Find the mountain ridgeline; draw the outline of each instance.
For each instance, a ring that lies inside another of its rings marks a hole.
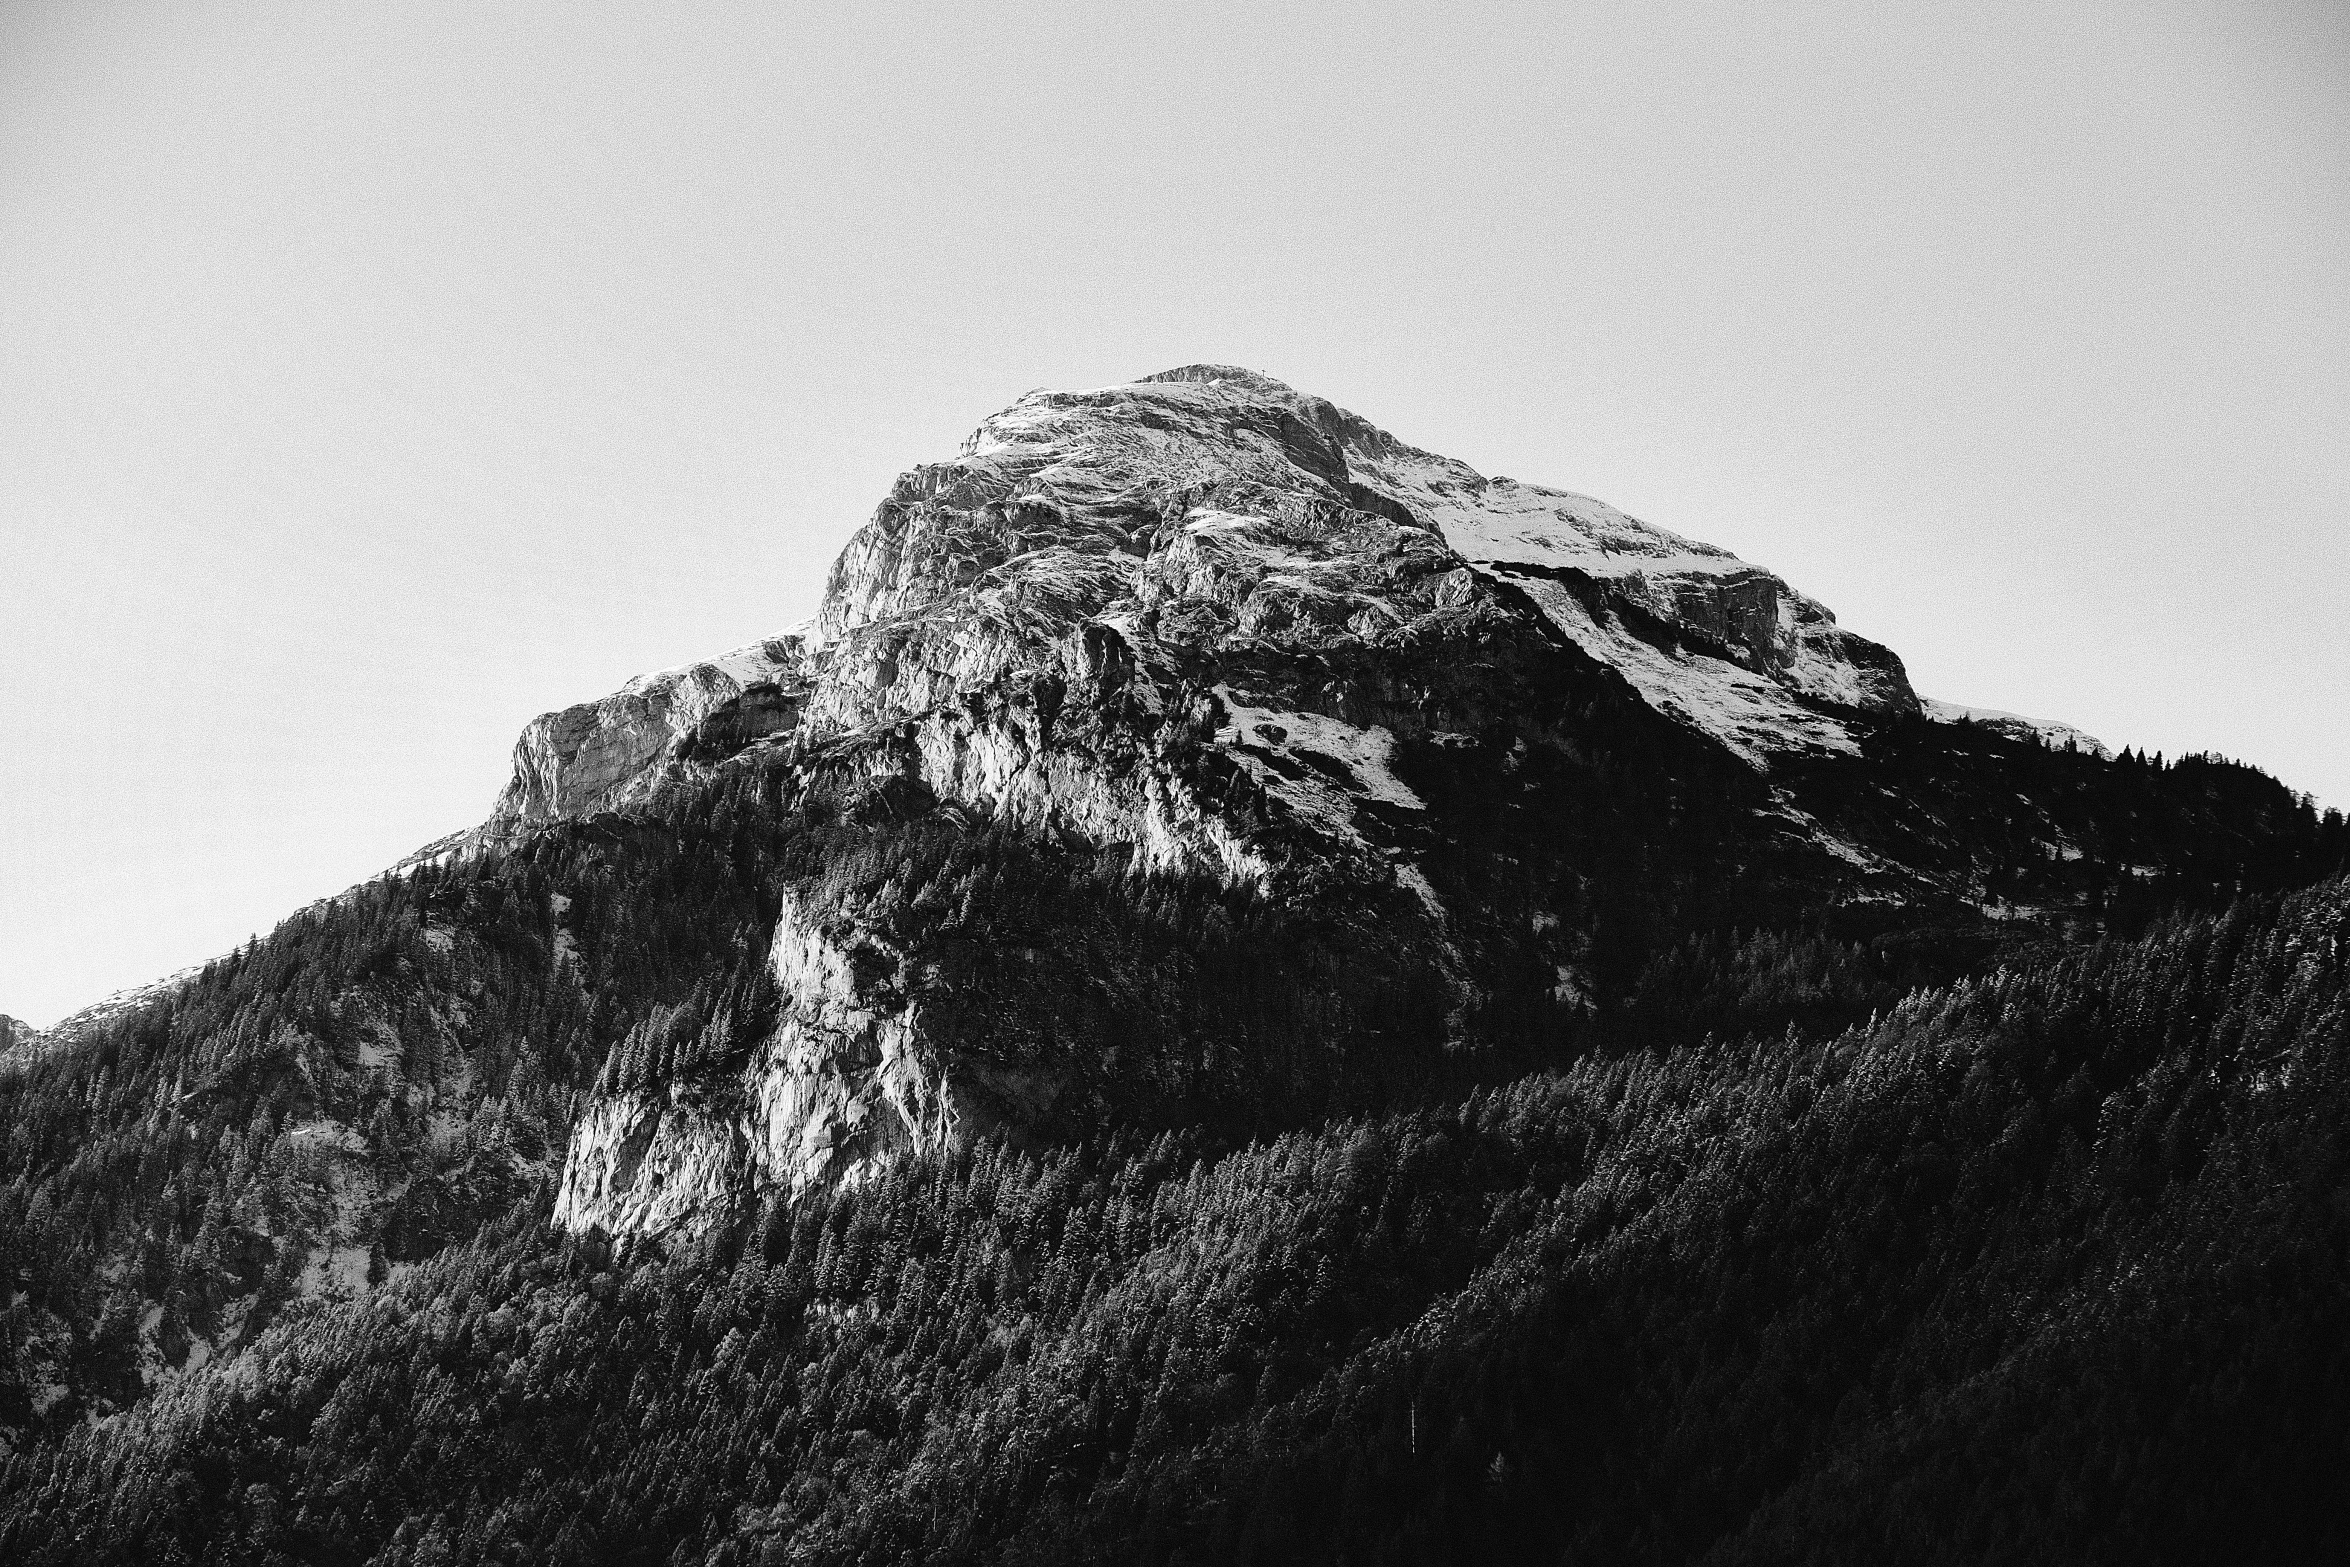
[[[956,458],[906,474],[841,554],[814,623],[532,723],[489,819],[197,972],[43,1032],[0,1025],[0,1560],[214,1563],[2208,1560],[2350,1547],[2337,1490],[2350,1450],[2350,825],[2243,764],[2112,753],[2072,729],[1921,700],[1897,658],[1768,571],[1575,495],[1478,474],[1254,372],[1203,365],[1096,392],[1034,392],[984,423]]]

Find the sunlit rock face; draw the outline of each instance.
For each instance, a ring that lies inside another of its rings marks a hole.
[[[2106,757],[2112,753],[2102,742],[2074,726],[2058,721],[2033,718],[1999,710],[1970,707],[1932,699],[1923,700],[1924,716],[1941,723],[1972,724],[2012,738],[2031,740],[2058,749]]]
[[[1766,796],[1782,761],[1855,753],[1857,729],[1919,710],[1898,659],[1762,568],[1569,493],[1493,477],[1404,444],[1351,413],[1246,369],[1196,365],[1098,391],[1030,393],[982,424],[952,459],[907,472],[837,558],[815,623],[721,658],[638,680],[612,696],[536,720],[517,746],[515,775],[479,838],[499,842],[538,824],[642,808],[693,788],[746,752],[919,788],[926,797],[1048,839],[1125,847],[1134,871],[1265,891],[1331,874],[1387,889],[1430,928],[1425,950],[1466,1012],[1484,997],[1475,937],[1422,864],[1441,831],[1401,758],[1478,754],[1506,773],[1529,743],[1584,758],[1567,708],[1620,700],[1732,760]],[[734,1193],[858,1179],[894,1159],[1037,1118],[1059,1094],[1062,1066],[975,1056],[942,1046],[910,990],[874,979],[893,967],[838,910],[786,909],[771,939],[783,1020],[732,1078],[614,1094],[582,1117],[562,1182],[559,1220],[621,1232],[663,1231],[719,1211]],[[1560,999],[1588,991],[1571,928],[1538,961]]]
[[[721,758],[796,723],[805,638],[788,633],[708,662],[641,677],[606,698],[543,715],[527,726],[515,749],[513,775],[492,811],[491,829],[565,818],[581,818],[645,803],[665,778],[699,760]]]
[[[1850,726],[1837,712],[1916,712],[1917,702],[1893,653],[1838,628],[1831,613],[1765,570],[1573,494],[1496,478],[1404,444],[1348,412],[1245,369],[1198,365],[1101,391],[1031,393],[981,425],[955,459],[908,472],[838,557],[816,625],[709,662],[642,678],[612,696],[537,719],[517,747],[515,774],[492,819],[498,825],[589,815],[641,803],[690,770],[782,734],[812,744],[902,721],[921,724],[924,780],[946,793],[1155,844],[1155,852],[1246,873],[1243,858],[1118,767],[1114,783],[1034,766],[1038,725],[1050,727],[1069,691],[1163,704],[1189,673],[1218,660],[1323,659],[1408,647],[1479,617],[1511,621],[1528,602],[1587,654],[1617,669],[1655,707],[1764,766],[1773,754],[1850,747]],[[1024,680],[1042,705],[1030,715],[1005,700]]]
[[[788,902],[770,945],[770,958],[785,1004],[781,1022],[740,1073],[720,1081],[614,1095],[593,1105],[576,1131],[555,1210],[558,1223],[627,1233],[670,1228],[722,1210],[727,1197],[746,1183],[795,1191],[819,1180],[852,1180],[899,1151],[937,1149],[954,1139],[959,1119],[936,1062],[926,1058],[909,1009],[894,1007],[858,974],[854,930],[826,932]]]
[[[827,637],[865,632],[880,650],[871,668],[917,708],[957,684],[1010,666],[1026,638],[1059,636],[1088,621],[1116,630],[1150,659],[1263,648],[1301,654],[1412,641],[1432,617],[1473,607],[1493,581],[1526,591],[1558,630],[1625,675],[1657,707],[1752,756],[1851,744],[1832,707],[1878,714],[1917,710],[1897,657],[1837,627],[1832,614],[1767,571],[1574,494],[1479,475],[1465,464],[1405,445],[1352,414],[1250,371],[1201,365],[1100,392],[1031,394],[980,426],[957,461],[910,474],[836,563],[822,623]]]
[[[1042,1066],[954,1057],[930,1042],[906,969],[909,955],[889,949],[885,938],[848,917],[825,926],[788,898],[768,948],[783,1007],[780,1023],[739,1071],[719,1079],[611,1095],[592,1104],[575,1133],[557,1199],[557,1223],[624,1234],[685,1228],[719,1215],[744,1190],[800,1191],[817,1183],[856,1183],[898,1157],[960,1146],[978,1133],[1032,1120],[1049,1108],[1059,1086],[1054,1072]]]

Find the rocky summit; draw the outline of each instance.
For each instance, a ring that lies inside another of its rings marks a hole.
[[[983,422],[955,456],[904,474],[839,555],[812,623],[533,721],[489,817],[227,956],[34,1032],[0,1017],[0,1561],[34,1563],[1051,1563],[2332,1559],[2350,1544],[2331,1469],[2350,1437],[2350,1201],[2350,825],[2245,764],[2110,749],[2069,726],[1921,699],[1899,660],[1770,571],[1573,493],[1478,473],[1258,372],[1202,364],[1092,391],[1031,393]]]
[[[539,719],[524,736],[490,830],[622,807],[752,742],[782,737],[809,745],[894,724],[913,725],[927,781],[1039,823],[1092,821],[1105,835],[1148,845],[1152,861],[1257,875],[1197,812],[1170,802],[1087,800],[1033,769],[1029,741],[991,706],[1041,680],[1114,697],[1139,675],[1145,696],[1208,685],[1228,717],[1247,708],[1217,690],[1222,671],[1292,687],[1325,669],[1313,704],[1375,749],[1427,729],[1437,698],[1380,679],[1430,647],[1560,640],[1617,672],[1646,702],[1758,765],[1777,753],[1855,749],[1851,722],[1919,712],[1897,656],[1838,627],[1831,613],[1769,572],[1575,494],[1480,475],[1463,463],[1415,449],[1334,405],[1242,368],[1194,365],[1097,392],[1033,392],[983,423],[954,460],[907,473],[836,562],[815,624],[709,662],[641,679],[613,696]],[[1249,730],[1227,748],[1287,750]],[[1259,760],[1249,771],[1278,788],[1281,772]],[[976,701],[996,719],[992,729],[965,710]]]

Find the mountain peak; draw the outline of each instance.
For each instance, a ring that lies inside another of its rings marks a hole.
[[[1838,627],[1831,612],[1765,569],[1568,491],[1482,475],[1464,462],[1410,446],[1336,405],[1245,367],[1195,363],[1102,389],[1032,391],[982,422],[957,455],[904,473],[835,561],[816,628],[661,676],[532,725],[494,825],[596,811],[648,797],[683,765],[787,733],[806,745],[887,723],[924,722],[1040,668],[1096,669],[1102,658],[1216,686],[1218,669],[1277,661],[1372,662],[1463,632],[1470,620],[1567,643],[1616,672],[1658,713],[1713,740],[1758,771],[1787,756],[1854,751],[1856,725],[1920,710],[1897,656]]]
[[[1198,362],[1139,377],[1134,384],[1177,383],[1224,384],[1259,392],[1296,395],[1294,388],[1274,377],[1246,367]]]

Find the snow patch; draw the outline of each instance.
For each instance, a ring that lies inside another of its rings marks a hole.
[[[1772,754],[1815,749],[1856,755],[1859,748],[1849,729],[1836,719],[1811,709],[1779,683],[1729,661],[1704,654],[1666,651],[1636,636],[1616,622],[1597,620],[1562,582],[1538,577],[1512,579],[1562,632],[1593,656],[1615,667],[1651,705],[1719,740],[1746,761],[1761,769]]]
[[[2102,741],[2073,726],[2059,721],[2038,719],[1999,710],[1972,707],[1923,697],[1920,704],[1927,718],[1940,723],[1973,723],[2014,738],[2036,739],[2056,749],[2077,749],[2104,759],[2112,754]]]
[[[1795,826],[1802,835],[1830,854],[1859,870],[1873,874],[1880,872],[1895,873],[1895,868],[1829,830],[1809,813],[1796,806],[1785,790],[1773,789],[1772,813]]]
[[[1624,578],[1683,572],[1715,574],[1748,565],[1730,552],[1642,522],[1590,497],[1494,477],[1471,489],[1454,466],[1439,458],[1432,464],[1396,462],[1379,466],[1384,477],[1437,526],[1455,550],[1473,563],[1514,562],[1553,568],[1568,567],[1598,578]]]
[[[1227,684],[1213,687],[1228,720],[1216,733],[1215,742],[1232,750],[1265,792],[1282,800],[1298,816],[1331,837],[1365,848],[1371,847],[1357,825],[1358,805],[1371,802],[1418,812],[1426,804],[1391,770],[1396,738],[1384,726],[1358,727],[1322,714],[1244,701]],[[1432,885],[1415,865],[1393,854],[1390,869],[1397,884],[1412,892],[1440,923],[1447,915]]]
[[[1225,684],[1213,688],[1231,719],[1217,735],[1218,744],[1302,753],[1343,762],[1365,796],[1389,804],[1416,810],[1425,808],[1423,801],[1392,772],[1390,764],[1396,745],[1394,734],[1383,727],[1359,728],[1321,714],[1245,703]]]

